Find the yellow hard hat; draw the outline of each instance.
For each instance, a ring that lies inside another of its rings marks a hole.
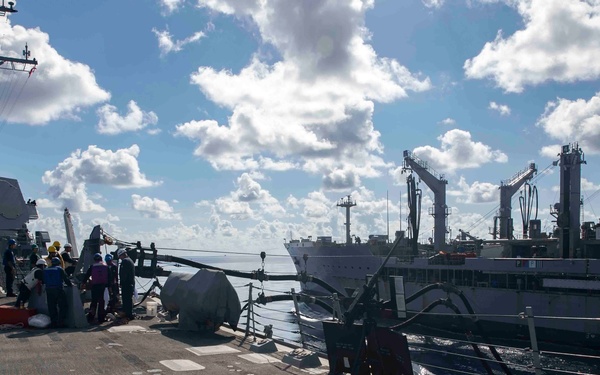
[[[60,242],[58,241],[54,241],[53,246],[56,248],[60,248],[61,246]]]
[[[48,249],[48,253],[54,253],[58,251],[56,249],[55,246],[49,246]]]

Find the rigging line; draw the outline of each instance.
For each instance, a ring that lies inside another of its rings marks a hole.
[[[22,84],[20,89],[7,114],[6,115],[7,120],[9,118],[12,113],[13,110],[16,104],[19,100],[25,86],[29,80],[30,77],[28,77]]]
[[[600,192],[600,188],[593,193],[588,196],[584,202],[586,203],[592,200],[596,197],[597,197]]]
[[[441,370],[450,371],[450,373],[458,373],[470,375],[480,375],[477,373],[471,372],[454,369],[436,365],[420,362],[419,362],[412,360],[411,362],[420,366],[426,368],[430,367],[439,369]]]
[[[526,365],[508,362],[504,362],[489,358],[482,358],[475,356],[471,355],[452,352],[445,350],[440,350],[418,345],[416,346],[409,344],[409,347],[416,347],[424,351],[428,351],[455,356],[471,359],[481,360],[490,362],[495,363],[504,363],[509,366],[512,366],[522,368],[529,368],[529,365]]]
[[[15,81],[16,83],[16,76],[17,72],[11,71],[11,73],[8,85],[5,87],[7,87],[7,91],[6,100],[4,100],[3,105],[1,110],[0,108],[0,116],[1,118],[3,114],[10,97],[10,92],[11,94],[14,84]]]
[[[524,352],[530,351],[530,348],[525,348],[510,346],[496,344],[492,345],[491,344],[473,340],[464,340],[453,338],[448,338],[421,334],[417,334],[409,333],[409,335],[419,336],[420,337],[429,338],[433,340],[448,341],[459,343],[470,344],[468,345],[474,344],[485,347],[493,346],[497,348],[512,350],[516,350]],[[426,345],[424,344],[420,344],[413,343],[412,346]]]
[[[170,248],[160,247],[156,247],[157,250],[183,251],[194,252],[214,253],[218,254],[235,255],[258,256],[261,254],[259,253],[236,252],[221,251],[215,250],[190,249]],[[289,257],[289,254],[267,254],[268,257]]]
[[[465,232],[468,232],[474,229],[480,225],[487,220],[488,220],[491,215],[499,209],[500,205],[498,204],[487,213],[470,226]],[[541,179],[549,174],[545,172],[555,166],[551,163],[533,178],[530,183],[535,184]],[[511,204],[516,203],[517,195],[513,195],[511,198]]]
[[[7,93],[7,90],[10,84],[10,80],[13,77],[8,75],[12,74],[11,73],[0,71],[1,72],[2,72],[2,76],[8,76],[8,79],[5,81],[8,81],[9,83],[8,84],[4,84],[2,86],[2,90],[0,93],[0,102],[2,102],[4,97]],[[2,82],[4,83],[5,80],[1,78],[0,82]],[[1,116],[1,112],[0,114]]]
[[[158,250],[183,251],[190,252],[199,252],[219,254],[234,255],[238,255],[257,256],[261,254],[259,253],[235,252],[222,251],[216,250],[192,249],[176,248],[160,247],[156,246],[155,248]],[[113,239],[121,244],[128,245],[128,247],[136,248],[137,244],[132,242],[124,241],[117,238],[104,231],[104,234]],[[269,257],[289,257],[289,254],[268,254]],[[280,251],[280,248],[267,248],[266,250]]]
[[[591,200],[590,197],[587,197],[582,203],[588,204],[590,201]],[[595,213],[595,212],[592,206],[590,205],[589,205],[592,212],[595,217],[598,216]],[[595,194],[600,191],[600,189],[597,190],[597,191],[592,194]],[[583,192],[585,196],[585,194],[587,193]]]

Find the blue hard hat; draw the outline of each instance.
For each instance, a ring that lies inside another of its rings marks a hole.
[[[8,242],[9,247],[11,245],[16,245],[16,241],[13,239],[9,239]]]
[[[55,257],[51,259],[51,264],[57,266],[55,265],[60,265],[61,263],[60,259],[57,257]]]
[[[95,253],[93,257],[94,260],[102,260],[102,255],[99,253]]]
[[[112,261],[113,260],[113,256],[111,254],[107,254],[105,257],[105,261],[108,262]]]

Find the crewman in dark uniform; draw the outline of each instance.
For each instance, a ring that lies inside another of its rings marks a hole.
[[[118,269],[117,265],[113,260],[113,256],[110,254],[106,254],[105,258],[105,262],[110,270],[110,276],[108,284],[109,296],[109,300],[107,308],[107,312],[116,313],[116,306],[118,302],[119,294]]]
[[[130,320],[135,319],[135,315],[133,313],[133,296],[135,281],[135,265],[124,249],[118,249],[117,255],[121,263],[119,271],[119,275],[122,298],[122,307],[126,319]]]
[[[29,263],[31,268],[35,267],[37,264],[37,262],[40,258],[38,251],[39,249],[37,244],[32,244],[31,246],[32,252],[29,257]]]
[[[65,321],[67,313],[67,305],[66,294],[63,288],[63,283],[70,287],[73,286],[64,270],[60,267],[61,261],[59,258],[55,257],[51,259],[51,267],[44,269],[44,282],[46,286],[47,302],[52,328],[61,328],[65,326]]]
[[[91,302],[89,311],[87,317],[88,323],[93,323],[97,312],[97,323],[101,323],[105,321],[106,312],[105,309],[104,292],[108,284],[111,277],[109,267],[102,262],[102,256],[100,253],[96,253],[93,258],[95,262],[87,270],[85,278],[83,282],[86,283],[91,279],[90,283],[91,287]]]
[[[6,277],[6,297],[14,297],[18,296],[13,292],[13,283],[15,278],[16,272],[16,261],[14,253],[14,249],[16,248],[16,241],[13,239],[8,239],[8,246],[3,255],[3,262],[4,270]]]
[[[72,276],[75,270],[76,262],[76,260],[71,257],[72,246],[69,242],[64,245],[64,250],[61,254],[65,267],[65,272],[66,272],[68,276]]]

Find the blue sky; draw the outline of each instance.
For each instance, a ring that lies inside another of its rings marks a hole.
[[[92,226],[99,223],[114,236],[127,241],[157,242],[158,247],[283,252],[283,239],[322,235],[343,239],[344,212],[334,204],[348,193],[359,203],[353,212],[353,232],[361,237],[387,231],[387,210],[392,234],[399,226],[399,195],[406,202],[406,174],[400,174],[403,150],[411,150],[448,179],[449,236],[455,237],[459,228],[485,237],[493,217],[481,218],[498,207],[498,184],[534,162],[541,172],[555,160],[560,145],[578,141],[588,160],[582,171],[585,221],[600,218],[600,200],[593,199],[600,186],[597,164],[600,151],[600,5],[597,1],[557,0],[431,0],[393,1],[155,0],[142,2],[16,2],[17,13],[0,18],[0,55],[18,57],[26,43],[39,64],[34,74],[0,70],[0,137],[4,147],[0,175],[19,179],[26,198],[38,199],[40,218],[31,227],[48,229],[54,238],[64,240],[62,209],[67,206],[73,214],[79,241],[87,237]],[[535,181],[539,192],[539,216],[548,232],[552,228],[549,206],[557,201],[558,169],[550,168]],[[423,182],[422,238],[432,231],[433,219],[426,214],[433,197]],[[512,204],[516,230],[521,230],[517,200]]]

